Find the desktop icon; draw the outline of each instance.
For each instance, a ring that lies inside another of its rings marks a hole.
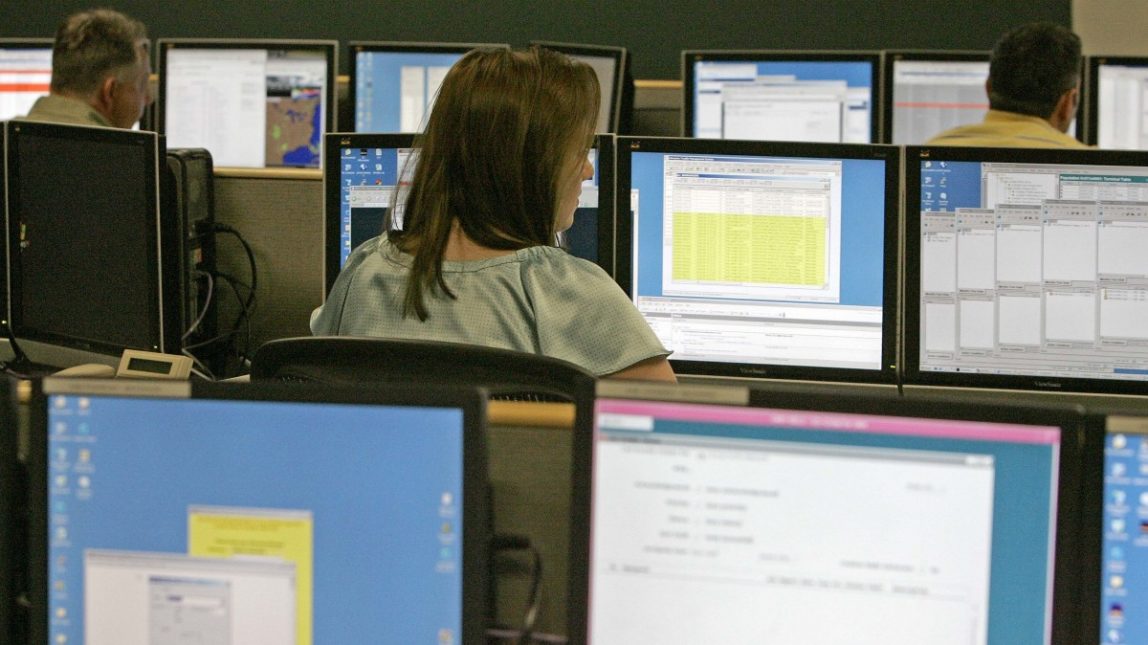
[[[1124,505],[1126,501],[1126,492],[1122,490],[1115,490],[1112,494],[1112,503],[1118,506]]]
[[[1118,462],[1112,465],[1111,473],[1113,477],[1121,477],[1125,475],[1127,471],[1127,468],[1125,464]]]
[[[1110,588],[1115,589],[1120,589],[1124,587],[1124,577],[1120,575],[1112,575],[1109,580],[1109,584]]]
[[[1127,439],[1125,435],[1121,434],[1115,434],[1112,439],[1112,447],[1116,449],[1124,449],[1127,445]]]
[[[1117,533],[1122,533],[1125,531],[1126,525],[1125,521],[1122,519],[1114,519],[1111,523],[1111,528],[1112,532]]]

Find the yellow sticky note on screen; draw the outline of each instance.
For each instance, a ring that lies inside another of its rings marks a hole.
[[[296,645],[312,645],[313,522],[310,510],[193,506],[188,509],[188,551],[189,556],[214,558],[253,557],[276,558],[294,563],[296,570]]]

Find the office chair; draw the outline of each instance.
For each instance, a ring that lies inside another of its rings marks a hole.
[[[296,337],[269,341],[257,350],[253,359],[251,376],[253,380],[275,379],[279,381],[372,384],[426,382],[480,386],[486,388],[493,399],[575,402],[592,401],[594,393],[595,376],[581,367],[559,359],[498,348],[443,342],[340,336],[336,337]]]
[[[251,380],[273,379],[290,382],[379,384],[421,382],[485,387],[491,397],[515,400],[573,402],[575,410],[574,434],[592,433],[595,375],[567,361],[503,349],[443,342],[341,336],[284,338],[267,342],[253,354]],[[492,546],[493,550],[531,550],[534,555],[529,607],[520,642],[528,642],[539,600],[540,549],[550,550],[553,537],[529,523],[524,526],[510,526],[511,534],[498,533]],[[520,449],[502,456],[491,454],[492,466],[525,456],[556,458],[545,450],[515,442]],[[530,490],[569,490],[570,479],[557,483],[550,478],[558,473],[551,469],[541,482],[534,482]],[[517,478],[501,486],[492,480],[492,513],[501,498],[494,492],[495,487],[511,498],[524,483]],[[559,517],[535,518],[539,524],[555,524],[559,533],[564,533],[560,523],[569,519],[563,514]],[[572,469],[589,468],[585,461],[571,454],[557,460],[567,461]],[[501,573],[514,574],[520,570],[492,571],[490,584],[497,585]],[[491,587],[490,597],[494,602],[501,596],[496,585]],[[489,608],[492,625],[496,622],[497,611],[493,605]],[[547,444],[545,432],[534,441]]]

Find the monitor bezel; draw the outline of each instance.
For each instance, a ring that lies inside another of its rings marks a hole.
[[[166,119],[168,64],[168,53],[173,49],[195,49],[208,50],[231,49],[302,51],[322,51],[326,59],[327,79],[324,96],[324,134],[337,131],[338,97],[338,58],[339,42],[335,40],[281,39],[224,39],[162,38],[156,40],[158,79],[158,94],[153,109],[153,120],[156,132],[166,134]],[[269,166],[265,164],[264,168],[296,168],[299,166]]]
[[[16,380],[4,375],[0,380],[0,641],[18,643],[21,615],[17,608],[17,600],[25,580],[23,565],[27,560],[23,540],[25,528],[22,519],[25,508],[24,477],[19,459],[18,418],[16,396]]]
[[[351,133],[343,132],[325,134],[323,178],[324,212],[324,271],[325,279],[324,299],[330,291],[341,270],[341,237],[342,215],[340,211],[342,191],[339,179],[341,175],[340,150],[345,147],[368,148],[413,148],[417,134],[410,133]]]
[[[608,126],[604,133],[620,134],[620,125],[623,121],[622,112],[625,107],[623,99],[626,92],[626,84],[633,82],[629,72],[630,66],[629,52],[625,47],[536,40],[532,40],[529,44],[560,52],[572,57],[583,56],[606,58],[612,58],[614,62],[614,82],[611,88],[601,88],[604,96],[609,89],[610,110]]]
[[[413,53],[442,54],[457,53],[461,56],[472,50],[482,48],[493,48],[510,49],[510,45],[505,43],[429,42],[399,41],[349,41],[348,46],[348,101],[351,106],[351,122],[348,132],[364,134],[374,134],[378,132],[358,132],[357,127],[358,119],[356,115],[358,74],[357,58],[360,53]]]
[[[1081,86],[1084,93],[1084,100],[1080,102],[1084,110],[1083,118],[1078,117],[1078,121],[1084,124],[1084,137],[1080,139],[1088,145],[1097,145],[1099,132],[1099,77],[1100,67],[1107,65],[1148,68],[1148,56],[1114,56],[1094,55],[1086,58],[1085,65],[1085,76]]]
[[[1079,604],[1083,595],[1080,589],[1081,548],[1087,543],[1079,534],[1084,515],[1081,487],[1084,463],[1093,458],[1098,447],[1096,437],[1103,434],[1102,426],[1079,406],[1056,402],[1038,406],[987,399],[956,401],[950,397],[925,395],[908,399],[880,390],[852,390],[840,393],[772,387],[769,383],[750,384],[747,405],[724,403],[700,403],[686,393],[678,399],[654,385],[634,384],[632,392],[612,394],[598,398],[614,400],[629,399],[661,404],[684,403],[729,407],[744,407],[817,412],[958,420],[1061,427],[1054,553],[1054,566],[1051,573],[1052,601],[1048,609],[1051,619],[1051,645],[1077,645],[1080,631]],[[574,436],[574,483],[570,529],[571,552],[569,590],[571,623],[570,642],[587,643],[590,615],[591,509],[595,446],[597,422],[591,431]]]
[[[920,212],[920,161],[931,160],[966,162],[1003,162],[1045,164],[1067,164],[1148,167],[1148,151],[992,148],[924,146],[906,146],[904,160],[904,271],[902,375],[902,384],[914,386],[949,386],[1051,392],[1064,392],[1106,394],[1148,394],[1148,381],[1124,381],[1113,379],[1074,378],[1049,376],[1003,375],[964,372],[922,371],[920,352],[921,335],[920,286],[921,273]]]
[[[139,349],[164,353],[178,353],[182,347],[180,323],[178,237],[177,222],[164,214],[162,195],[166,165],[164,139],[154,132],[24,121],[10,121],[5,124],[6,199],[5,205],[8,296],[6,306],[8,324],[19,356],[23,356],[36,363],[62,367],[88,362],[117,366],[124,349]],[[149,184],[145,189],[147,200],[148,291],[151,327],[147,344],[131,346],[96,338],[79,338],[51,331],[25,327],[21,310],[22,295],[19,270],[20,223],[15,213],[19,184],[19,148],[22,130],[34,137],[105,143],[137,147],[144,149]]]
[[[694,89],[697,83],[695,62],[744,62],[749,63],[780,62],[867,63],[870,67],[872,82],[870,90],[871,111],[869,144],[849,144],[854,145],[875,145],[882,141],[883,110],[881,85],[882,81],[882,52],[877,50],[759,50],[748,49],[744,50],[683,50],[681,55],[682,101],[681,136],[695,137],[694,122],[696,109],[694,103]]]
[[[635,152],[734,155],[749,156],[849,159],[883,161],[885,165],[885,211],[884,215],[881,361],[879,369],[862,369],[785,365],[766,363],[725,363],[705,361],[678,361],[671,358],[675,372],[684,375],[826,381],[847,381],[890,384],[897,382],[898,314],[900,304],[899,291],[900,202],[899,195],[901,148],[882,144],[833,144],[652,137],[619,137],[616,143],[616,181],[615,280],[632,300],[632,224],[630,198],[631,154]]]
[[[218,400],[457,408],[463,411],[463,569],[461,579],[460,615],[463,627],[458,643],[484,642],[487,615],[489,542],[491,532],[486,459],[486,393],[480,388],[433,385],[396,385],[383,388],[312,383],[306,385],[278,382],[254,382],[238,384],[206,382],[163,382],[49,378],[34,382],[29,414],[31,434],[28,462],[28,494],[29,642],[48,642],[49,630],[48,545],[49,525],[47,397],[52,394],[179,399],[205,399]]]
[[[1081,564],[1077,581],[1081,589],[1079,643],[1097,642],[1100,635],[1104,576],[1103,567],[1105,484],[1105,451],[1108,445],[1108,437],[1115,432],[1109,425],[1112,419],[1124,419],[1141,426],[1148,426],[1148,419],[1144,418],[1148,412],[1142,406],[1134,411],[1124,407],[1101,404],[1094,407],[1087,405],[1089,413],[1095,415],[1100,426],[1093,443],[1100,444],[1083,455],[1081,494],[1082,516],[1080,535],[1080,552]],[[1148,432],[1144,436],[1148,442]]]
[[[895,86],[895,66],[898,61],[929,62],[980,62],[989,63],[992,51],[988,50],[930,50],[907,49],[903,50],[884,50],[882,76],[883,80],[882,89],[882,129],[884,142],[892,145],[894,136]],[[986,92],[986,106],[988,100]]]

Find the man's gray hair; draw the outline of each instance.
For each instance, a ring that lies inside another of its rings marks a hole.
[[[145,26],[140,22],[114,10],[106,9],[94,9],[70,15],[62,22],[57,31],[53,48],[51,90],[56,94],[89,95],[96,91],[107,76],[111,75],[120,78],[146,56],[147,34]]]

